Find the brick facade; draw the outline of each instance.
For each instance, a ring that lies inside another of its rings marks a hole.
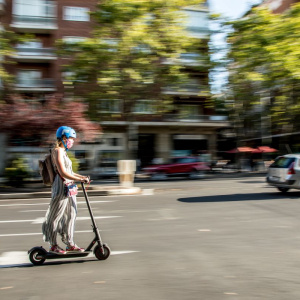
[[[20,33],[26,33],[28,32],[41,42],[43,48],[53,48],[53,55],[55,55],[54,49],[56,41],[65,37],[89,37],[91,30],[92,22],[82,21],[70,21],[64,20],[64,7],[79,7],[86,8],[93,12],[95,8],[97,0],[87,0],[83,1],[79,0],[61,0],[54,2],[55,6],[55,13],[54,22],[56,26],[56,30],[50,30],[47,32],[41,32],[42,30],[38,28],[34,28],[28,29],[25,23],[16,30],[13,25],[14,21],[13,13],[14,9],[13,7],[17,1],[15,0],[6,0],[5,9],[4,14],[0,18],[2,25],[9,30],[14,30]],[[8,67],[9,72],[17,75],[18,70],[35,70],[40,71],[44,79],[54,79],[54,87],[51,93],[55,91],[63,94],[64,90],[62,83],[61,72],[61,66],[64,62],[59,59],[55,59],[41,62],[40,60],[32,56],[28,61],[20,58],[16,59],[16,64]],[[43,90],[36,89],[34,96],[45,93]]]
[[[292,4],[297,3],[300,1],[298,0],[266,0],[268,1],[264,1],[262,5],[265,5],[269,7],[273,12],[274,13],[282,13],[286,10],[289,9]]]

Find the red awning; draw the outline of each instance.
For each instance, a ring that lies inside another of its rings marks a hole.
[[[249,147],[238,147],[236,148],[235,148],[229,151],[226,152],[228,153],[250,153],[256,149]]]
[[[279,150],[270,147],[268,146],[261,146],[256,148],[260,151],[262,152],[260,153],[271,153],[276,152]]]

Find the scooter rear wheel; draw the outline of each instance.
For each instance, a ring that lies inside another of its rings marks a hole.
[[[107,245],[103,245],[104,253],[102,253],[101,248],[97,245],[94,249],[94,254],[98,260],[105,260],[109,257],[110,253],[110,249]]]
[[[44,263],[45,259],[44,257],[43,259],[44,252],[40,250],[37,249],[30,252],[29,257],[30,261],[35,265],[42,265]]]

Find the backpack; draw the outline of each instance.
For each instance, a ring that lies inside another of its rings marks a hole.
[[[51,150],[49,150],[50,152],[50,154],[46,155],[44,160],[39,160],[39,166],[40,174],[42,178],[44,184],[48,186],[52,186],[53,183],[56,175],[56,172],[53,165],[52,160],[51,154]]]

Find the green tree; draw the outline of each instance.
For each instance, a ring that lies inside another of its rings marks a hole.
[[[296,4],[284,14],[273,14],[265,8],[255,8],[240,20],[225,23],[225,27],[234,29],[228,35],[229,50],[225,59],[229,73],[229,79],[227,92],[234,101],[233,110],[233,115],[237,120],[240,135],[254,137],[262,135],[261,127],[267,126],[263,120],[270,118],[272,126],[269,130],[274,133],[300,129],[300,121],[299,117],[300,111],[300,50],[300,4]]]
[[[61,41],[58,43],[60,56],[69,59],[69,65],[65,68],[73,74],[71,79],[78,92],[83,85],[88,92],[85,96],[89,102],[89,114],[94,119],[99,119],[97,112],[104,102],[116,100],[122,101],[122,116],[128,121],[132,120],[134,108],[138,100],[144,99],[151,100],[151,105],[155,106],[155,110],[159,113],[171,108],[172,102],[170,97],[162,92],[168,87],[178,85],[188,79],[186,73],[179,60],[180,54],[187,52],[199,52],[199,40],[188,36],[186,29],[186,18],[184,14],[179,12],[187,5],[198,4],[202,1],[184,0],[155,0],[151,1],[129,0],[101,0],[98,5],[96,11],[92,15],[95,25],[91,38],[72,44]],[[86,83],[91,83],[88,89]]]
[[[15,34],[14,32],[3,29],[1,29],[0,32],[0,83],[4,84],[5,85],[11,83],[13,80],[13,76],[7,72],[6,67],[5,69],[4,63],[9,64],[13,63],[12,55],[16,52],[13,46],[18,43],[22,43],[30,39],[32,37],[29,35],[23,36]]]

